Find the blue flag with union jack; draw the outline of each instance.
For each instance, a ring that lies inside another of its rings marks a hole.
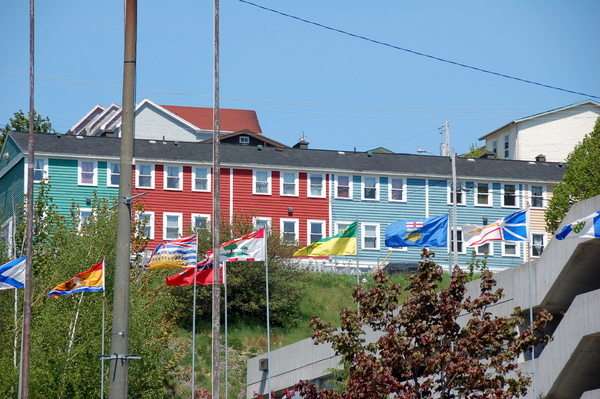
[[[146,266],[146,270],[161,268],[175,267],[182,268],[194,267],[197,262],[197,235],[194,235],[185,237],[159,244],[153,252]]]

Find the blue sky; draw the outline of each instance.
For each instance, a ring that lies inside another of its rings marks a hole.
[[[564,1],[391,1],[338,0],[322,1],[254,0],[255,4],[371,40],[365,40],[278,14],[239,0],[220,0],[220,107],[256,110],[264,135],[292,146],[303,132],[311,148],[365,151],[382,146],[395,152],[414,153],[420,148],[437,154],[444,137],[437,129],[449,120],[452,147],[463,153],[483,135],[515,119],[590,99],[600,100],[600,23],[600,2],[592,0]],[[96,104],[121,103],[123,66],[123,1],[79,2],[56,0],[36,3],[35,108],[41,115],[48,116],[57,131],[65,132]],[[159,104],[211,107],[213,103],[213,1],[176,0],[170,2],[147,0],[138,2],[137,102],[146,97]],[[16,111],[29,107],[29,1],[0,1],[4,32],[0,37],[0,124],[5,125]],[[581,93],[575,94],[509,79],[400,50],[405,49],[458,63]]]

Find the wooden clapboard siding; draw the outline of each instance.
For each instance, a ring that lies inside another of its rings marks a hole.
[[[25,160],[21,159],[13,168],[5,173],[0,181],[0,227],[17,212],[17,215],[24,201],[25,191],[25,181],[24,176],[25,164]]]

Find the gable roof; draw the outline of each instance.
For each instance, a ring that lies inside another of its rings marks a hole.
[[[322,171],[328,173],[359,174],[374,174],[383,175],[390,174],[447,179],[452,175],[450,158],[446,157],[413,154],[349,152],[326,150],[265,147],[233,145],[225,145],[220,147],[222,167],[264,168],[279,169],[285,168],[309,171]],[[457,178],[462,179],[487,179],[513,181],[546,182],[550,183],[561,181],[565,169],[561,163],[546,163],[500,159],[482,159],[456,158]],[[41,157],[57,156],[76,157],[89,157],[109,159],[119,159],[120,149],[120,138],[106,137],[61,135],[59,139],[55,134],[36,134],[35,139],[36,154]],[[212,144],[197,142],[181,142],[137,139],[134,144],[136,161],[158,163],[171,162],[212,164],[213,151]],[[28,133],[12,132],[9,134],[23,153],[26,153],[28,145]]]
[[[477,139],[479,140],[483,140],[487,137],[496,133],[514,124],[533,119],[547,115],[573,108],[583,105],[588,104],[594,105],[600,108],[600,103],[592,100],[587,100],[581,102],[557,108],[547,111],[522,118],[514,120],[498,128],[493,131],[482,136]]]
[[[246,129],[256,133],[262,133],[257,117],[256,112],[252,110],[226,109],[220,108],[220,123],[222,131],[231,132],[235,132]],[[184,119],[191,123],[200,129],[205,130],[213,130],[213,108],[194,107],[184,106],[161,105],[162,107]]]
[[[245,129],[240,131],[224,134],[220,138],[221,142],[228,140],[237,136],[248,136],[253,138],[261,142],[274,147],[285,148],[290,148],[290,147],[267,137],[262,134],[256,133],[247,129]],[[214,138],[212,138],[201,141],[203,143],[212,143]]]

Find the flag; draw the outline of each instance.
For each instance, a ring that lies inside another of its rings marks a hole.
[[[49,292],[47,296],[58,297],[61,295],[67,295],[79,292],[99,292],[104,291],[104,261],[101,262],[93,266],[88,270],[80,273],[66,282],[59,285]]]
[[[214,272],[213,261],[206,259],[198,264],[197,268],[191,267],[184,270],[171,277],[166,277],[166,284],[169,286],[176,286],[193,285],[194,279],[194,272],[196,269],[196,285],[211,285],[214,280]],[[220,282],[223,283],[223,268],[220,268]]]
[[[225,251],[220,251],[220,261],[265,261],[265,228],[256,231],[235,239],[228,241],[219,247]]]
[[[566,226],[555,236],[559,240],[570,238],[600,238],[600,211],[597,211]]]
[[[0,266],[0,290],[4,289],[15,288],[22,288],[24,287],[26,271],[26,257],[24,256],[9,262],[2,266]]]
[[[314,256],[351,255],[356,254],[356,233],[357,223],[354,222],[341,231],[339,234],[316,241],[309,245],[295,252],[292,256]]]
[[[388,226],[385,233],[385,245],[392,248],[413,246],[426,247],[446,247],[448,239],[448,215],[442,215],[437,217],[411,220],[400,220],[393,223]]]
[[[185,268],[190,267],[194,267],[197,261],[197,235],[193,235],[191,236],[185,237],[159,244],[153,252],[146,266],[147,271],[148,270],[160,268],[175,267]]]
[[[484,226],[479,226],[471,224],[465,224],[462,228],[462,238],[466,246],[479,246],[491,241],[528,241],[528,209],[524,209],[502,218],[491,224]]]

